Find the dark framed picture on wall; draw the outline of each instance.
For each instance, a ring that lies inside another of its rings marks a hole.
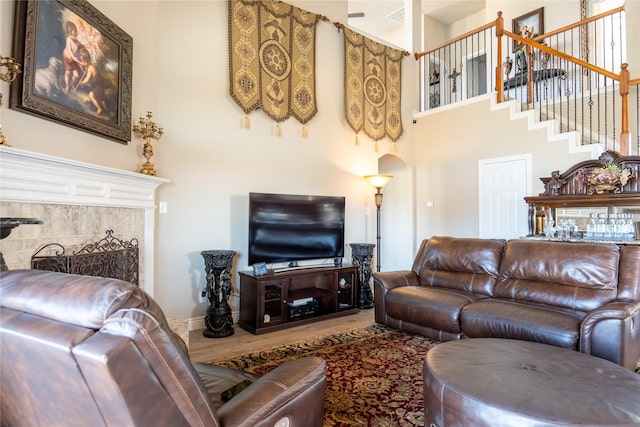
[[[542,7],[520,16],[512,20],[512,32],[526,38],[533,38],[544,33],[544,8]],[[513,53],[522,48],[522,44],[516,40],[513,40]]]
[[[126,144],[131,138],[131,122],[132,38],[86,0],[22,0],[15,3],[14,57],[23,65],[23,72],[11,87],[10,107],[50,120]]]

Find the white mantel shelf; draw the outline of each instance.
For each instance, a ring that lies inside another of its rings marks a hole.
[[[0,202],[12,202],[129,208],[145,209],[144,250],[144,271],[145,279],[144,290],[152,296],[154,287],[155,215],[156,202],[155,193],[159,185],[170,182],[168,179],[131,172],[28,151],[12,147],[0,146]]]
[[[170,181],[167,179],[61,158],[4,146],[0,146],[0,201],[6,202],[10,201],[17,202],[138,208],[153,208],[155,204],[155,191],[158,186]]]

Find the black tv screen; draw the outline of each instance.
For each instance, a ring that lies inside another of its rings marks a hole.
[[[331,196],[293,195],[283,194],[249,193],[249,265],[261,262],[270,263],[343,257],[344,249],[345,197]]]

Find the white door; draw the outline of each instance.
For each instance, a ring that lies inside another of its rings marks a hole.
[[[483,95],[487,93],[487,72],[486,55],[482,54],[467,60],[465,80],[466,92],[466,100],[477,96]]]
[[[527,155],[498,158],[479,161],[479,238],[494,238],[511,239],[525,236],[528,232],[528,207],[523,197],[530,195],[531,187],[531,156]]]

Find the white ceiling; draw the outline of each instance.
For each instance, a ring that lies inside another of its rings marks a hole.
[[[399,15],[402,20],[403,12],[395,13],[404,8],[404,0],[348,0],[348,13],[364,13],[364,17],[348,18],[348,26],[378,38],[384,39],[384,34],[394,31],[403,26],[402,22],[394,22],[386,16],[393,14]],[[450,24],[485,8],[485,0],[421,0],[422,12],[431,18],[444,24]]]

